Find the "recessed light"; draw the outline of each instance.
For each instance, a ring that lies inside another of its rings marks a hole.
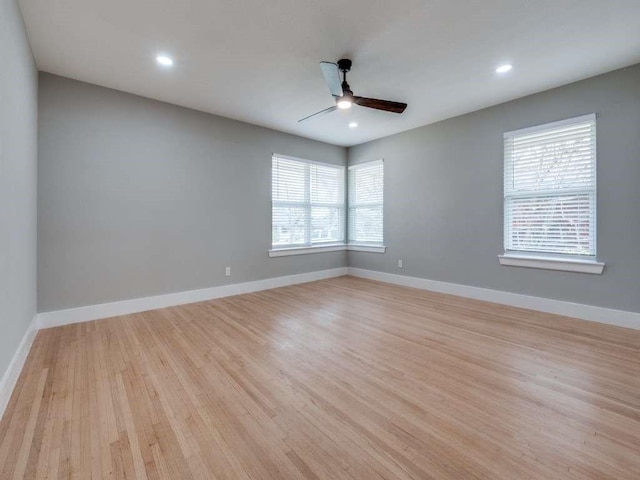
[[[358,125],[358,123],[356,122],[351,122],[348,124],[349,128],[356,128]]]
[[[173,65],[173,60],[169,57],[164,55],[160,55],[156,57],[156,59],[157,63],[163,66],[168,67]]]
[[[503,64],[505,65],[500,65],[500,66],[496,68],[496,73],[504,73],[508,72],[513,68],[511,64]]]

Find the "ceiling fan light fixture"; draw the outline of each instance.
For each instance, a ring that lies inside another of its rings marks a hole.
[[[337,107],[341,109],[350,109],[353,103],[353,99],[350,97],[342,96],[337,102]]]

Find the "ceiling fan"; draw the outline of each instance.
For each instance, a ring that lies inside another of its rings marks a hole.
[[[336,105],[323,110],[298,120],[298,122],[302,122],[317,116],[323,115],[334,111],[338,109],[348,109],[354,104],[361,106],[389,112],[401,114],[407,107],[407,103],[402,103],[384,100],[355,96],[346,80],[346,75],[350,70],[352,65],[352,61],[348,59],[341,59],[336,63],[326,62],[324,61],[319,63],[326,83],[332,95],[335,99]],[[340,71],[343,75],[342,82],[340,78]]]

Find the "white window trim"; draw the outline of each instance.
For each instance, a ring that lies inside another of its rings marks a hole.
[[[269,257],[277,257],[308,254],[341,251],[345,250],[346,244],[335,244],[333,245],[328,245],[296,247],[288,247],[276,249],[272,249],[268,251]]]
[[[339,243],[326,242],[324,243],[311,244],[310,238],[305,238],[305,245],[276,247],[272,246],[268,252],[270,257],[274,257],[312,253],[319,253],[339,250],[337,247],[346,245],[347,221],[347,200],[346,181],[347,183],[346,167],[328,162],[323,162],[300,158],[298,157],[280,154],[273,152],[271,158],[275,157],[286,160],[290,160],[313,165],[340,167],[344,168],[344,179],[345,183],[344,190],[344,203],[340,204],[316,204],[316,206],[325,206],[337,208],[342,208],[343,212],[344,220],[343,230],[344,234],[344,241]],[[285,206],[295,205],[295,202],[274,202],[278,204]],[[300,206],[306,206],[308,202],[300,202]],[[272,212],[274,203],[272,198],[271,200]],[[307,191],[306,196],[309,196]]]
[[[559,127],[596,120],[596,112],[584,115],[553,122],[537,125],[530,127],[504,132],[503,137],[509,137],[516,134],[521,135],[535,133],[546,130]]]
[[[532,252],[513,252],[507,251],[498,257],[500,265],[561,271],[584,273],[602,275],[606,263],[597,261],[595,256],[591,258],[567,255],[557,255]],[[529,134],[550,129],[587,121],[596,121],[596,114],[592,113],[581,116],[521,129],[505,132],[503,138],[510,137],[516,135]],[[597,228],[594,234],[594,244],[597,249]],[[594,141],[594,146],[597,156],[597,135]],[[597,208],[597,188],[594,194]],[[593,217],[597,220],[597,209]]]
[[[386,253],[386,246],[377,244],[369,244],[347,243],[346,237],[344,243],[329,243],[312,245],[290,246],[272,248],[267,251],[270,258],[288,256],[330,252],[339,251],[352,251],[383,254]],[[325,162],[320,162],[276,153],[272,153],[272,158],[274,157],[302,162],[309,164],[330,165]],[[347,198],[348,194],[347,187],[349,176],[345,175],[345,238],[347,232],[347,219],[349,208]],[[347,170],[375,163],[383,163],[383,159],[379,159],[372,162],[366,162],[346,167]]]
[[[269,257],[276,257],[322,253],[338,251],[354,251],[374,253],[385,253],[386,249],[386,246],[374,246],[347,244],[336,244],[332,245],[323,245],[308,247],[290,247],[278,249],[272,249],[268,251]]]
[[[364,252],[373,253],[382,253],[382,254],[386,252],[386,246],[382,245],[367,245],[351,244],[347,244],[347,250],[352,251]]]
[[[385,253],[386,249],[384,245],[384,219],[383,222],[383,240],[381,244],[361,244],[349,241],[349,218],[351,210],[360,207],[373,207],[380,206],[383,210],[383,219],[384,217],[384,191],[383,194],[383,203],[373,204],[352,205],[349,201],[349,171],[373,165],[383,165],[384,169],[384,159],[381,158],[376,160],[360,163],[348,166],[346,179],[347,183],[347,205],[346,209],[347,231],[346,240],[348,245],[355,248],[350,248],[350,250],[364,252]]]
[[[344,165],[336,164],[329,162],[325,162],[313,160],[306,159],[298,157],[276,153],[272,153],[271,158],[275,157],[286,160],[290,160],[308,164],[313,164],[321,166],[345,167]]]
[[[605,263],[587,259],[574,259],[532,255],[508,254],[498,255],[500,265],[562,271],[595,274],[599,275],[603,273]]]

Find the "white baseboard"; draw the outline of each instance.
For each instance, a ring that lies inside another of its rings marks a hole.
[[[346,275],[348,267],[341,267],[332,269],[266,279],[202,289],[141,298],[87,306],[55,311],[39,313],[38,318],[40,328],[47,328],[129,314],[161,308],[204,301],[229,296],[248,293]]]
[[[449,294],[544,312],[629,328],[640,329],[640,313],[618,310],[538,297],[458,284],[363,269],[348,267],[348,275],[400,285]]]
[[[38,330],[38,316],[34,315],[11,361],[0,382],[0,418],[2,417],[10,399],[12,393],[17,382],[30,350]]]
[[[349,267],[341,267],[332,269],[195,290],[56,311],[39,313],[31,322],[15,354],[0,383],[0,416],[4,412],[29,352],[38,329],[47,328],[167,307],[209,300],[218,298],[342,276],[347,274],[359,277],[400,285],[540,311],[629,328],[640,329],[640,313],[618,310],[476,287]]]
[[[213,299],[346,275],[351,275],[406,286],[534,310],[635,329],[640,329],[640,313],[606,308],[470,286],[350,267],[341,267],[332,269],[202,289],[149,297],[40,313],[37,320],[38,328],[46,328],[134,313],[161,308],[209,300]]]

